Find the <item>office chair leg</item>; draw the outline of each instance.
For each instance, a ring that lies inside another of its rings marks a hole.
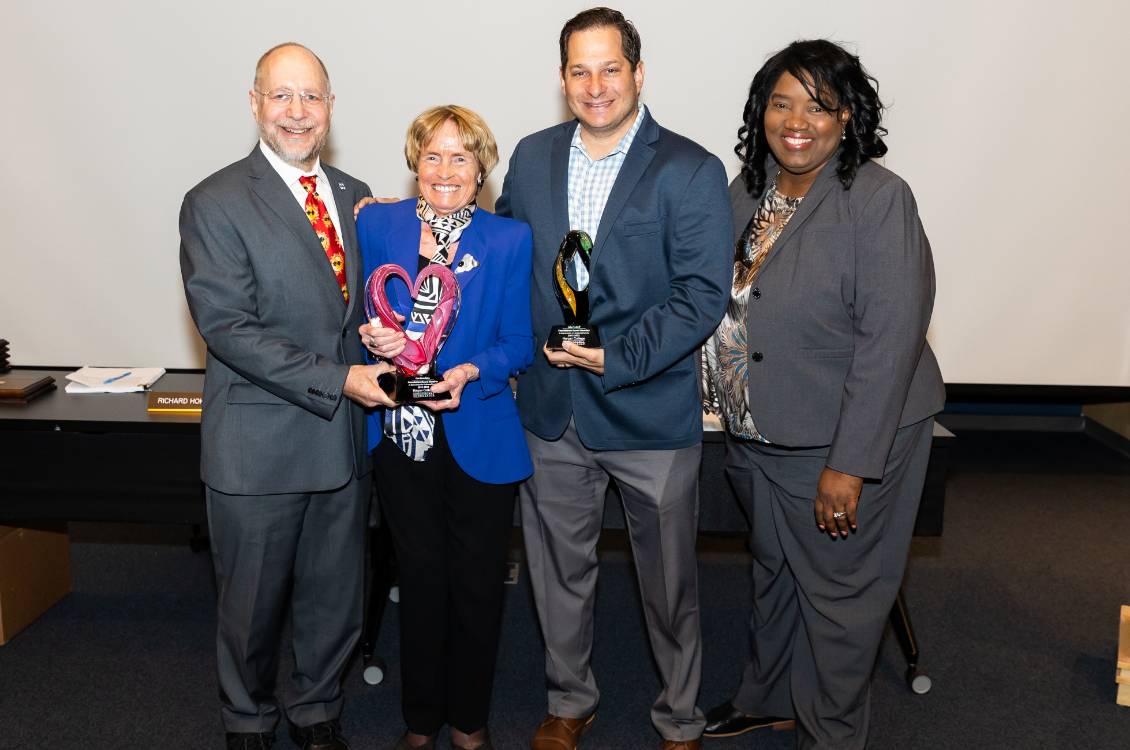
[[[385,523],[370,530],[369,540],[370,580],[367,603],[362,634],[363,679],[370,685],[377,685],[382,682],[387,671],[387,663],[374,653],[390,590],[395,579],[395,562],[390,533]]]
[[[920,654],[917,641],[910,618],[909,612],[901,588],[889,616],[892,628],[898,640],[907,664],[905,679],[909,688],[916,694],[922,695],[930,691],[932,687],[932,680],[919,666],[919,658]]]

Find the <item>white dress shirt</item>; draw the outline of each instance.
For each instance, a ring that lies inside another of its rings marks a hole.
[[[316,176],[315,191],[325,204],[343,247],[345,238],[334,198],[334,190],[320,163],[320,159],[316,160],[313,171],[306,172],[282,160],[261,138],[259,146],[262,153],[287,186],[298,203],[305,210],[307,191],[299,182],[299,178],[305,176]]]

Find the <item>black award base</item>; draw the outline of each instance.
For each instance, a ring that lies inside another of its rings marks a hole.
[[[378,375],[378,384],[396,403],[412,403],[422,401],[450,400],[449,394],[444,393],[435,393],[431,392],[431,386],[442,381],[430,374],[424,374],[409,376],[399,371]]]
[[[601,346],[596,327],[591,325],[569,324],[555,326],[551,329],[546,342],[546,348],[552,351],[559,351],[563,349],[562,343],[566,341],[578,345],[592,348]]]

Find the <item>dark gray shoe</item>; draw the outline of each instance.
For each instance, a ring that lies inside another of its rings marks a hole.
[[[228,732],[226,735],[226,750],[271,750],[275,739],[273,733],[236,733]]]
[[[350,750],[349,746],[341,734],[340,723],[336,720],[324,722],[320,722],[307,727],[298,727],[293,724],[289,725],[289,735],[294,744],[303,750]]]

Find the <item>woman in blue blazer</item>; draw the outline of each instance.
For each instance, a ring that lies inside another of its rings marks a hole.
[[[462,293],[459,314],[438,356],[435,375],[444,379],[432,389],[451,398],[374,412],[368,419],[369,446],[373,450],[377,491],[394,542],[400,577],[402,704],[407,730],[395,748],[432,748],[443,724],[451,725],[453,745],[460,748],[490,748],[487,721],[501,617],[504,574],[517,483],[534,471],[508,380],[532,364],[533,346],[530,311],[531,232],[527,224],[496,216],[474,205],[484,177],[498,162],[493,135],[479,116],[462,107],[446,106],[426,110],[409,128],[405,151],[408,165],[417,175],[419,198],[363,207],[358,216],[358,235],[366,276],[383,264],[397,264],[412,278],[427,266],[440,262],[452,270]],[[362,341],[374,356],[392,359],[404,349],[406,335],[398,329],[371,324],[361,327]],[[416,331],[430,316],[427,304],[414,303],[406,286],[395,280],[387,284],[389,303]]]

